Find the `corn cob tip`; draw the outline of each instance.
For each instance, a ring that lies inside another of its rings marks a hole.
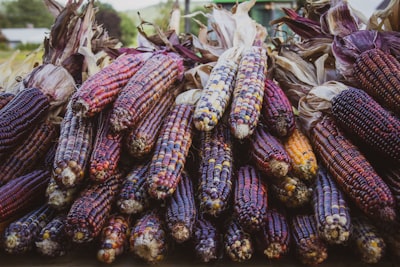
[[[287,247],[284,245],[276,242],[272,242],[274,243],[269,244],[267,248],[263,251],[264,255],[266,255],[268,259],[278,259],[287,251]]]
[[[75,180],[76,182],[77,178],[76,174],[71,167],[67,166],[61,173],[61,177],[62,177],[61,181],[64,186],[69,187],[75,185]]]
[[[171,230],[171,234],[175,240],[179,243],[183,242],[189,239],[190,237],[190,231],[186,225],[184,224],[186,223],[175,223]]]
[[[35,245],[42,255],[51,256],[54,252],[55,251],[62,251],[62,249],[60,246],[60,244],[54,241],[44,238],[44,240],[39,242],[35,242]]]
[[[115,252],[117,251],[114,249],[100,249],[97,254],[97,259],[102,262],[107,263],[113,263],[115,261],[116,257]]]
[[[5,251],[9,253],[12,253],[16,247],[18,247],[20,242],[18,242],[22,239],[16,234],[18,233],[12,232],[5,237],[4,246]]]
[[[211,119],[206,117],[201,120],[194,116],[193,119],[194,124],[196,129],[200,131],[206,131],[204,132],[211,131],[217,124],[217,119],[215,118],[211,118]]]
[[[78,100],[73,102],[72,107],[73,112],[78,116],[84,117],[88,117],[89,105],[84,99],[78,99]]]
[[[213,216],[215,217],[219,215],[221,211],[221,208],[226,204],[220,199],[209,199],[201,205],[200,209],[208,214]]]
[[[270,163],[272,174],[275,177],[283,177],[287,175],[289,171],[290,166],[291,165],[286,162],[279,161],[275,159],[271,159]]]
[[[237,125],[232,125],[231,128],[233,135],[238,139],[243,139],[250,136],[252,133],[251,129],[250,129],[249,125],[245,124],[235,124]]]
[[[148,263],[153,264],[162,261],[164,257],[164,255],[160,253],[159,240],[156,240],[153,235],[148,233],[144,233],[143,235],[137,237],[134,242],[135,253],[139,258],[143,259]]]
[[[302,240],[303,245],[299,246],[307,249],[299,249],[298,252],[301,256],[301,260],[303,264],[307,265],[311,265],[311,266],[319,264],[323,262],[327,259],[328,256],[327,249],[326,245],[319,240],[315,239],[311,241],[309,240]]]
[[[387,207],[381,208],[378,212],[378,217],[376,218],[379,218],[386,222],[392,222],[396,220],[396,212],[394,208],[389,206],[385,206]]]
[[[251,258],[253,254],[253,247],[251,242],[250,239],[244,239],[242,240],[236,240],[232,245],[225,249],[227,250],[228,255],[231,259],[235,261],[242,262],[251,259]]]
[[[383,253],[384,255],[385,246],[380,243],[375,239],[371,239],[373,240],[368,240],[366,244],[361,240],[357,240],[357,246],[361,248],[363,248],[362,251],[362,256],[361,254],[362,259],[365,263],[372,264],[379,262],[382,257]]]
[[[350,230],[346,224],[347,224],[347,219],[344,217],[338,218],[338,219],[337,223],[334,223],[335,218],[331,218],[334,216],[327,216],[326,220],[329,224],[321,231],[323,231],[323,235],[326,241],[331,244],[342,244],[348,240],[350,236]]]
[[[131,199],[126,199],[128,200],[123,200],[118,202],[118,206],[119,206],[121,212],[125,214],[136,214],[144,210],[144,208],[143,204],[139,201]]]

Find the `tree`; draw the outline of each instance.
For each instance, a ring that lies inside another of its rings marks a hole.
[[[54,21],[54,17],[50,13],[42,0],[17,0],[13,1],[9,1],[4,3],[4,8],[5,10],[4,15],[8,23],[9,27],[26,27],[27,25],[31,25],[35,27],[41,27],[50,28]]]

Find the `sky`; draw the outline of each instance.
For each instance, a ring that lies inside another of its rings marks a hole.
[[[161,3],[162,2],[167,2],[167,0],[128,0],[124,1],[118,0],[101,0],[101,2],[111,4],[114,8],[114,9],[118,11],[135,10],[149,6]],[[383,1],[381,0],[348,0],[350,5],[364,13],[367,16],[371,16],[372,12],[377,5]],[[64,4],[68,1],[64,0],[57,0],[61,3]],[[199,1],[204,2],[204,0],[190,0],[193,2]]]

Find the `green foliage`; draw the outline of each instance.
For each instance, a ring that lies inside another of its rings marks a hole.
[[[120,26],[122,35],[121,40],[120,40],[124,46],[129,46],[133,44],[134,40],[137,35],[137,29],[136,29],[134,21],[127,15],[123,13],[119,13],[121,20]]]
[[[8,25],[0,25],[0,26],[5,27],[12,27],[16,28],[21,27],[26,27],[29,23],[35,27],[41,27],[50,28],[54,21],[54,18],[48,10],[42,0],[15,0],[15,1],[4,2],[4,9],[5,11],[3,15],[7,18],[4,23]]]
[[[31,51],[35,50],[41,45],[39,44],[27,43],[25,44],[18,44],[16,48],[16,49],[20,50]]]

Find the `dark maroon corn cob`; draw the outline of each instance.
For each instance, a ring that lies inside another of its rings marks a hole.
[[[71,188],[67,188],[63,187],[56,183],[56,182],[53,177],[51,177],[46,189],[45,194],[47,200],[47,204],[51,206],[53,208],[60,211],[64,211],[69,209],[77,197],[79,193],[84,186],[81,184],[77,186]]]
[[[150,154],[153,150],[158,136],[163,123],[164,119],[173,105],[175,99],[174,94],[170,93],[166,93],[159,101],[151,111],[147,113],[145,117],[138,123],[137,127],[135,127],[126,135],[125,140],[127,150],[132,157],[138,158],[142,158]]]
[[[74,187],[81,183],[84,178],[87,167],[89,161],[92,148],[92,138],[94,127],[94,123],[90,118],[86,118],[75,115],[73,113],[70,105],[69,104],[67,110],[61,125],[59,140],[54,162],[52,175],[58,184],[65,187]]]
[[[332,100],[332,113],[337,125],[347,133],[356,141],[361,141],[362,144],[375,151],[387,159],[400,164],[400,120],[384,108],[363,90],[355,88],[349,88],[336,95]]]
[[[14,94],[7,92],[4,92],[0,93],[0,109],[1,109],[9,103],[7,102],[10,102],[15,96]]]
[[[160,216],[155,210],[150,210],[143,214],[136,222],[132,228],[129,239],[129,243],[130,251],[136,256],[146,262],[152,264],[160,262],[165,259],[168,249],[168,245],[167,234],[165,228],[166,227],[164,221]]]
[[[71,101],[73,110],[77,115],[85,117],[90,117],[100,112],[115,101],[119,93],[129,80],[142,66],[146,60],[150,57],[151,53],[142,53],[140,54],[126,54],[122,55],[97,73],[89,77],[82,85],[77,92],[73,94]]]
[[[38,88],[29,88],[18,92],[10,102],[0,110],[0,156],[5,156],[9,154],[10,150],[19,144],[21,140],[29,134],[29,132],[37,123],[39,121],[45,117],[50,106],[48,98]]]
[[[15,178],[25,174],[33,170],[37,166],[48,150],[57,136],[57,131],[56,126],[52,122],[45,120],[36,125],[25,139],[3,160],[0,166],[0,184],[2,185]]]
[[[65,227],[66,223],[66,213],[59,213],[49,222],[42,228],[39,234],[35,240],[36,250],[40,255],[53,258],[56,257],[60,257],[67,254],[68,252],[72,250],[72,242],[69,236],[67,235]]]
[[[383,223],[379,221],[373,221],[371,220],[378,229],[380,234],[381,234],[384,239],[386,246],[391,255],[396,259],[400,259],[400,221],[397,220],[393,222]]]
[[[99,248],[97,252],[97,259],[102,262],[107,263],[113,263],[117,257],[124,253],[129,247],[130,221],[128,217],[121,215],[117,214],[113,214],[108,218],[106,223],[103,228],[100,237],[100,244]]]
[[[200,132],[200,164],[199,171],[200,175],[197,190],[199,202],[199,208],[202,213],[211,215],[215,217],[219,216],[223,211],[227,209],[232,191],[233,159],[233,145],[231,141],[231,134],[229,128],[226,127],[224,123],[219,123],[210,131],[204,131]]]
[[[291,166],[291,160],[282,143],[266,129],[259,125],[256,130],[253,136],[252,143],[252,156],[255,162],[256,167],[261,171],[267,175],[273,177],[277,177],[277,178],[286,176],[290,170]]]
[[[400,64],[396,58],[388,53],[386,53],[379,49],[369,49],[369,50],[362,52],[354,64],[354,76],[361,84],[363,89],[378,102],[392,111],[397,115],[400,115]]]
[[[146,161],[146,162],[134,165],[133,169],[129,172],[123,180],[120,191],[117,197],[117,206],[122,214],[137,214],[147,209],[150,205],[147,183],[147,178],[150,161]]]
[[[400,166],[398,166],[390,165],[383,168],[378,168],[377,170],[380,175],[385,182],[389,187],[392,193],[395,200],[397,209],[398,215],[400,214]]]
[[[8,220],[6,219],[23,214],[27,211],[31,210],[32,208],[45,202],[45,191],[51,175],[49,171],[43,170],[34,170],[34,171],[14,179],[0,187],[0,221]]]
[[[248,260],[252,257],[254,252],[254,248],[252,239],[251,235],[244,230],[239,223],[237,219],[233,216],[227,221],[224,229],[223,244],[225,252],[229,257],[232,261],[239,262],[243,262]]]
[[[171,236],[173,237],[173,239],[179,243],[186,241],[192,236],[193,226],[196,218],[197,210],[195,204],[193,184],[189,175],[184,171],[181,175],[181,179],[173,195],[167,200],[166,209],[165,220]]]
[[[316,223],[314,215],[308,215],[298,214],[293,217],[291,221],[291,228],[292,238],[297,258],[299,259],[302,264],[313,266],[319,264],[323,262],[327,259],[327,246],[318,235]]]
[[[351,200],[356,205],[367,215],[375,219],[386,221],[393,221],[396,216],[394,208],[395,206],[393,195],[388,186],[376,172],[366,158],[354,144],[346,137],[344,133],[336,124],[332,117],[326,115],[312,130],[311,137],[316,153],[327,170],[332,176],[340,188]]]
[[[345,244],[349,238],[351,229],[350,209],[343,193],[339,188],[331,176],[323,166],[319,166],[314,190],[313,201],[313,205],[319,236],[329,244]]]
[[[56,151],[58,146],[58,144],[57,142],[53,142],[46,152],[46,154],[44,155],[42,163],[44,168],[50,170],[52,170],[55,158]],[[59,128],[57,131],[57,136],[59,132]]]
[[[183,61],[179,56],[172,54],[157,53],[148,59],[142,66],[131,78],[124,88],[120,92],[113,105],[113,109],[110,120],[112,128],[116,133],[136,126],[144,114],[147,114],[161,98],[170,89],[174,82],[178,80],[183,73]]]
[[[21,254],[33,250],[35,246],[35,241],[40,232],[45,225],[54,217],[55,213],[53,209],[47,205],[43,205],[38,208],[36,208],[22,217],[12,222],[6,229],[4,233],[3,240],[3,246],[5,251],[10,254]]]
[[[95,140],[93,145],[93,149],[91,153],[89,171],[89,178],[94,182],[103,182],[111,177],[116,172],[121,154],[122,146],[122,141],[123,135],[119,133],[115,133],[111,131],[110,125],[110,121],[111,109],[104,109],[99,115],[98,119],[97,132],[95,136]]]
[[[295,118],[291,103],[286,95],[279,85],[277,85],[273,80],[267,79],[265,81],[264,97],[263,98],[261,114],[261,120],[267,127],[272,134],[279,137],[285,137],[291,134],[295,127]]]
[[[288,253],[289,249],[290,237],[290,232],[288,222],[285,215],[281,212],[274,208],[272,209],[268,209],[265,219],[266,223],[266,226],[262,228],[260,232],[255,236],[257,246],[268,259],[279,259]]]
[[[277,179],[270,179],[268,180],[271,191],[271,196],[272,196],[286,207],[290,208],[294,208],[303,207],[308,203],[309,203],[312,197],[312,192],[310,188],[301,180],[296,177],[292,176],[287,176]]]
[[[352,216],[352,231],[350,240],[356,252],[359,256],[362,261],[369,264],[378,263],[383,257],[386,251],[386,244],[382,236],[377,229],[367,217],[358,215]]]
[[[219,256],[221,243],[221,239],[219,231],[216,225],[211,221],[201,216],[197,216],[195,224],[193,230],[193,234],[192,239],[196,256],[200,261],[205,263],[210,262],[214,260],[217,260]]]
[[[251,165],[246,165],[239,168],[235,182],[234,200],[233,205],[234,209],[234,213],[242,227],[247,231],[251,233],[258,231],[265,225],[264,217],[265,217],[268,205],[267,196],[267,185],[262,180],[259,172]]]
[[[157,141],[150,166],[148,180],[149,192],[152,198],[163,199],[173,194],[179,182],[182,171],[186,162],[186,158],[189,152],[193,137],[194,131],[192,123],[192,119],[194,108],[193,104],[175,104],[166,117]]]
[[[91,184],[86,187],[72,205],[67,215],[67,223],[66,228],[68,234],[73,241],[77,243],[83,243],[90,242],[99,235],[109,215],[116,196],[120,187],[122,173],[118,173],[106,181],[100,184]]]

